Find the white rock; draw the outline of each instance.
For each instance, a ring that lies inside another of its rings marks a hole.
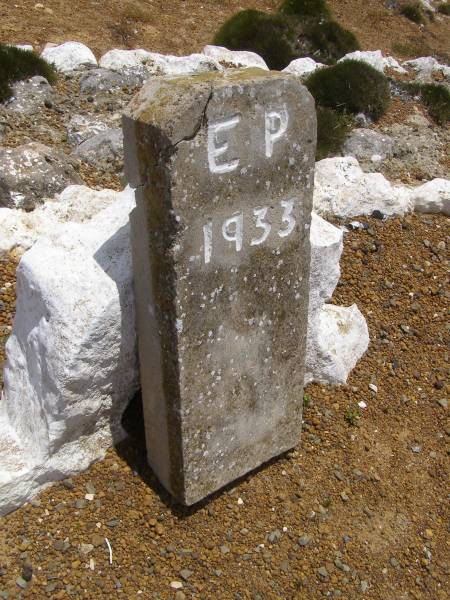
[[[311,73],[318,69],[326,67],[326,65],[317,62],[310,58],[306,57],[304,58],[299,58],[292,61],[283,71],[284,72],[293,74],[302,77]]]
[[[446,179],[434,179],[412,190],[411,195],[411,200],[414,211],[422,213],[442,213],[450,217],[450,180]]]
[[[146,76],[155,75],[185,75],[213,71],[218,69],[216,62],[203,54],[193,54],[181,57],[150,52],[142,49],[130,50],[123,50],[115,49],[106,53],[100,60],[99,64],[101,68],[108,69],[115,71],[134,71]]]
[[[0,403],[2,433],[15,442],[14,454],[2,444],[0,448],[0,515],[30,497],[49,482],[80,471],[105,454],[105,450],[124,436],[120,421],[123,410],[138,387],[138,380],[131,257],[129,235],[129,213],[134,206],[134,194],[128,189],[121,193],[108,192],[116,200],[85,223],[70,222],[59,226],[40,239],[22,256],[17,273],[17,305],[13,331],[6,345],[7,360],[4,372],[4,388]],[[7,467],[4,455],[5,450],[9,455]]]
[[[17,247],[29,249],[39,237],[50,235],[62,223],[70,222],[83,223],[89,220],[101,210],[116,201],[121,197],[120,193],[105,189],[106,190],[97,191],[81,185],[73,185],[68,187],[53,200],[49,200],[31,212],[16,209],[0,208],[0,254],[12,250]]]
[[[364,317],[355,304],[347,308],[326,304],[319,313],[317,319],[307,327],[314,326],[314,335],[309,335],[308,358],[308,368],[305,374],[305,382],[316,381],[333,385],[346,383],[349,373],[368,348],[369,340],[368,328]]]
[[[314,212],[312,212],[310,235],[311,251],[310,276],[309,317],[313,314],[317,313],[327,301],[331,298],[340,276],[339,260],[343,249],[343,231],[325,220]]]
[[[422,57],[404,62],[403,65],[410,67],[416,72],[416,81],[420,83],[442,83],[450,85],[450,67],[440,63],[433,57],[429,56],[427,57]],[[443,81],[435,81],[440,79],[443,78]]]
[[[336,157],[325,159],[316,163],[315,172],[315,181],[313,205],[315,210],[320,214],[331,214],[345,218],[361,215],[369,215],[375,210],[379,210],[387,215],[401,215],[411,210],[410,189],[404,186],[391,184],[381,173],[364,173],[360,167],[358,161],[352,157]]]
[[[220,46],[208,45],[203,48],[203,54],[217,62],[223,69],[232,68],[248,68],[255,67],[267,70],[269,69],[263,58],[254,52],[248,51],[240,51],[230,50]]]
[[[81,68],[86,65],[90,65],[97,66],[97,61],[94,55],[90,49],[82,43],[70,41],[54,47],[44,49],[41,55],[41,57],[54,65],[57,70],[67,73]]]
[[[384,57],[380,50],[376,50],[374,51],[355,51],[347,54],[338,61],[339,62],[347,60],[356,60],[367,63],[380,72],[383,73],[386,68],[390,68],[399,73],[406,73],[407,71],[402,67],[400,65],[396,59],[390,56]]]
[[[34,49],[32,45],[28,44],[11,44],[11,46],[22,50],[29,51],[33,51]]]

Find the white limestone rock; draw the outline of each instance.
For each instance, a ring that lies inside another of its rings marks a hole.
[[[422,57],[404,62],[403,64],[413,69],[415,73],[415,80],[419,83],[441,83],[450,88],[450,66],[439,63],[434,57],[429,56],[427,57]]]
[[[92,51],[86,46],[79,42],[69,41],[57,46],[51,47],[46,47],[41,54],[46,61],[54,65],[57,70],[65,73],[69,73],[88,65],[97,66],[97,61]]]
[[[101,117],[94,115],[86,115],[78,114],[71,117],[66,127],[67,131],[67,140],[70,145],[76,146],[89,139],[99,134],[104,133],[116,125],[116,129],[120,124],[120,118],[118,114],[113,116],[105,115]]]
[[[27,212],[19,209],[0,208],[0,254],[19,248],[26,250],[30,248],[39,237],[51,235],[61,223],[71,222],[85,223],[100,211],[117,201],[121,197],[120,193],[108,189],[97,191],[82,185],[73,185],[68,187],[55,198],[44,203],[31,212]]]
[[[255,67],[267,70],[269,70],[267,65],[262,57],[255,53],[250,51],[242,51],[230,50],[220,46],[208,45],[203,48],[203,54],[216,62],[222,69],[237,68],[250,68]]]
[[[302,78],[312,73],[318,69],[326,67],[326,65],[322,63],[319,63],[310,58],[306,57],[304,58],[299,58],[292,61],[287,67],[283,69],[283,72],[293,74]]]
[[[138,379],[131,257],[129,235],[129,213],[134,206],[134,193],[128,189],[121,193],[107,192],[116,199],[86,223],[70,222],[59,226],[42,237],[23,255],[17,271],[17,305],[13,331],[6,345],[7,360],[4,372],[4,388],[0,403],[0,431],[15,443],[13,451],[9,448],[7,465],[3,440],[0,449],[0,514],[8,511],[30,497],[48,483],[80,471],[104,455],[107,448],[121,439],[124,434],[120,423],[122,412],[138,387]]]
[[[375,209],[386,215],[402,215],[411,210],[410,189],[401,185],[392,185],[381,173],[364,173],[354,157],[334,157],[318,161],[315,168],[315,183],[313,201],[314,210],[321,214],[331,214],[345,218],[361,215],[370,215]]]
[[[99,64],[101,68],[121,72],[127,72],[137,73],[146,78],[152,75],[174,75],[172,76],[200,73],[217,70],[218,67],[215,61],[202,54],[193,54],[181,57],[150,52],[142,49],[130,50],[125,50],[113,49],[101,57]]]
[[[347,308],[329,304],[325,304],[314,321],[307,326],[315,328],[308,334],[307,361],[307,367],[305,375],[305,383],[315,381],[332,385],[345,384],[349,374],[366,351],[369,343],[369,334],[367,324],[364,317],[355,304]]]
[[[446,179],[434,179],[412,190],[411,195],[411,200],[414,210],[421,213],[442,213],[450,217],[450,180]]]
[[[342,62],[346,60],[357,60],[368,64],[380,72],[383,73],[386,68],[391,69],[399,73],[407,73],[406,69],[401,66],[396,59],[390,56],[384,57],[380,50],[373,51],[356,51],[346,54],[345,56],[338,60],[338,62]]]

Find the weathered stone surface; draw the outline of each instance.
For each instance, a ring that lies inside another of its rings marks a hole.
[[[86,46],[79,42],[70,41],[59,45],[51,47],[45,47],[40,56],[56,67],[56,69],[62,72],[67,73],[74,71],[87,66],[97,66],[97,61],[91,50]]]
[[[63,153],[39,143],[32,142],[15,148],[0,148],[0,206],[30,210],[34,208],[37,204],[61,191],[71,183],[78,184],[83,182]]]
[[[353,156],[359,161],[370,162],[374,163],[379,162],[393,155],[394,142],[389,136],[370,129],[360,128],[356,128],[351,133],[344,143],[343,148],[343,153],[347,156]]]
[[[141,374],[149,462],[162,482],[182,503],[192,504],[232,480],[297,443],[301,427],[301,400],[304,374],[310,252],[309,235],[315,141],[314,101],[296,78],[252,69],[226,74],[151,81],[132,102],[124,120],[128,179],[138,188],[136,213],[132,215],[132,238],[138,322]]]
[[[4,388],[0,403],[0,515],[15,508],[50,482],[87,468],[91,462],[102,457],[108,447],[122,438],[124,434],[120,424],[122,412],[138,387],[137,356],[134,320],[131,256],[129,240],[129,212],[134,206],[134,194],[130,189],[118,194],[110,190],[98,192],[84,188],[75,188],[59,217],[74,220],[49,229],[22,257],[17,274],[17,306],[13,332],[6,345],[7,360],[4,373]],[[78,208],[83,190],[87,191],[91,208]],[[107,201],[108,206],[88,219],[95,210],[94,195],[98,199],[97,208]]]
[[[13,86],[13,95],[7,104],[8,110],[28,115],[32,115],[37,113],[42,110],[46,102],[50,101],[53,96],[53,90],[51,86],[45,78],[41,76],[34,76],[28,80],[16,82]]]
[[[121,128],[114,128],[90,137],[83,142],[74,150],[73,154],[82,161],[98,168],[117,170],[121,170],[123,166],[123,134]]]
[[[347,60],[357,60],[368,64],[380,72],[383,73],[386,67],[399,73],[405,73],[407,72],[392,56],[384,57],[379,49],[374,51],[355,51],[347,54],[337,62],[340,62]]]
[[[326,65],[319,63],[308,57],[303,57],[305,58],[294,59],[282,72],[290,73],[298,76],[303,77],[310,74],[318,69],[326,67]]]
[[[95,136],[106,132],[113,127],[113,124],[117,125],[120,124],[120,116],[115,117],[107,115],[102,116],[90,115],[73,115],[67,125],[67,139],[68,143],[75,146]]]
[[[450,216],[450,180],[446,179],[435,179],[415,188],[411,192],[411,200],[413,208],[416,212],[429,213],[441,213]]]
[[[401,215],[411,210],[410,189],[401,185],[393,185],[379,173],[364,173],[354,157],[336,157],[322,160],[316,163],[314,197],[314,210],[323,215],[330,214],[345,218],[361,215],[370,214],[375,210],[379,210],[387,215]]]
[[[268,67],[263,58],[254,52],[248,51],[242,51],[230,50],[220,46],[208,45],[203,48],[204,55],[214,60],[222,69],[237,68],[249,68],[254,67],[268,70]]]
[[[369,342],[369,336],[367,324],[364,317],[355,304],[349,307],[345,307],[325,304],[317,315],[315,320],[310,322],[308,336],[308,356],[312,370],[306,372],[306,383],[313,380],[333,385],[346,383],[348,375],[361,357],[367,350]]]
[[[119,72],[107,69],[100,68],[98,69],[92,69],[83,74],[80,79],[80,90],[81,94],[94,96],[108,92],[113,93],[115,89],[126,87],[134,88],[142,83],[142,78],[132,72]]]
[[[415,73],[416,81],[420,83],[440,83],[450,88],[450,66],[440,63],[433,57],[429,56],[427,57],[422,57],[407,61],[403,64],[413,69]]]

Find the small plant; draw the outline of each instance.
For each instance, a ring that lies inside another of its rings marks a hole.
[[[390,96],[389,84],[385,76],[369,65],[361,61],[353,60],[346,60],[329,68],[317,70],[308,77],[305,84],[319,105],[334,109],[342,113],[363,113],[375,120],[385,113],[389,104]]]
[[[333,63],[341,58],[346,54],[360,49],[360,45],[355,35],[350,31],[343,28],[336,21],[325,21],[327,22],[316,23],[306,29],[307,35],[315,49],[315,57],[317,60],[329,63]]]
[[[417,24],[420,24],[424,22],[424,18],[423,13],[421,7],[419,3],[414,2],[412,3],[408,3],[402,6],[400,10],[401,14],[402,14],[407,18]]]
[[[444,125],[450,121],[450,92],[443,84],[414,84],[409,87],[413,92],[420,95],[422,101],[426,106],[431,117],[440,125]]]
[[[215,36],[214,43],[232,50],[244,50],[256,52],[265,60],[269,68],[280,70],[286,67],[295,57],[288,39],[292,36],[290,22],[282,15],[272,15],[251,9],[242,11],[234,15],[223,25]]]
[[[352,126],[352,120],[350,115],[339,113],[333,109],[317,105],[317,137],[316,160],[321,160],[330,156],[335,156],[340,150]]]
[[[347,423],[352,426],[356,426],[358,424],[360,417],[359,410],[355,408],[349,407],[348,407],[345,412],[344,417]]]
[[[310,395],[309,395],[305,393],[303,396],[303,406],[304,408],[308,408],[309,407],[311,403],[311,399]]]
[[[44,77],[51,83],[56,82],[56,72],[52,65],[48,63],[33,52],[2,44],[0,44],[0,102],[7,100],[12,94],[11,84],[17,81],[26,79],[36,75],[40,75]]]
[[[442,14],[449,16],[450,16],[450,3],[446,2],[448,3],[442,2],[438,7],[438,11]]]
[[[329,19],[331,18],[331,14],[325,0],[284,0],[279,9],[280,12],[287,15],[294,15],[300,18],[312,18],[318,20]]]

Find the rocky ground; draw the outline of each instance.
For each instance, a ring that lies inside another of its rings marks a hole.
[[[387,220],[362,219],[370,228],[347,233],[342,264],[343,275],[333,299],[338,305],[357,303],[368,321],[372,344],[344,387],[334,388],[313,384],[306,389],[303,436],[299,447],[193,509],[184,510],[172,504],[146,466],[138,398],[125,417],[131,437],[81,476],[51,487],[36,500],[3,519],[0,534],[0,590],[13,598],[134,598],[233,598],[272,599],[338,597],[396,600],[448,598],[448,507],[446,495],[450,426],[448,419],[448,249],[450,229],[446,217],[426,215]],[[0,269],[0,290],[14,283],[12,270]],[[12,316],[14,295],[0,296]],[[113,550],[111,563],[106,539]]]

